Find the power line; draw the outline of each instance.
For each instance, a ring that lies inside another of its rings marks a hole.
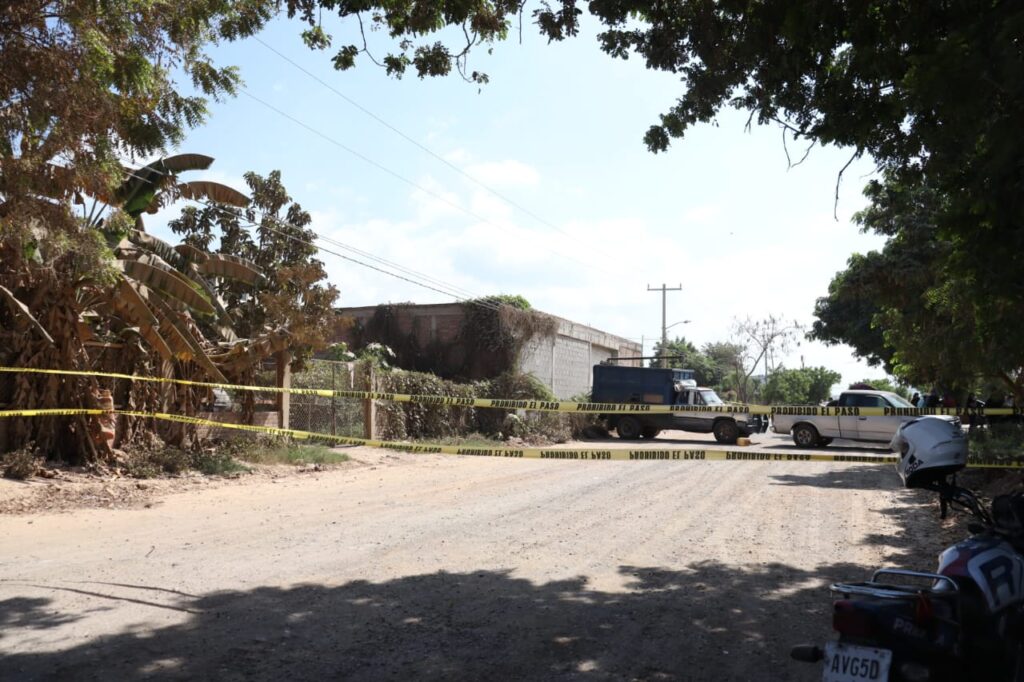
[[[192,199],[196,202],[218,211],[224,212],[235,217],[246,226],[259,228],[263,227],[294,241],[310,246],[316,249],[389,276],[444,295],[465,303],[469,303],[496,311],[500,309],[500,304],[491,303],[468,291],[462,290],[468,296],[455,293],[459,288],[431,277],[427,276],[427,282],[421,281],[412,277],[392,272],[301,238],[270,226],[261,225],[246,219],[236,213],[210,202]],[[283,226],[298,230],[308,229],[281,220],[264,212],[254,210],[254,212],[271,221]],[[364,252],[364,257],[369,257],[381,263],[412,275],[418,273],[406,269],[402,266]],[[311,229],[320,239],[325,239]],[[360,251],[352,247],[347,247],[355,251]]]
[[[267,228],[287,238],[376,271],[452,298],[458,301],[497,311],[503,303],[491,303],[466,290],[384,259],[324,236],[311,229],[301,227],[254,209],[249,210],[277,223],[300,231],[308,229],[319,238],[352,251],[400,271],[404,271],[408,276],[404,276],[364,262],[314,243],[268,226]],[[247,226],[260,227],[260,225],[246,219],[239,213],[213,202],[194,198],[190,200],[226,215],[236,218]],[[148,179],[132,173],[127,173],[131,177],[148,182]],[[151,169],[162,175],[173,176],[174,174]],[[427,282],[419,281],[415,276],[426,278]]]
[[[454,202],[414,181],[407,178],[328,135],[255,95],[243,87],[240,92],[274,112],[301,127],[404,183],[461,212],[481,222],[502,232],[507,230],[473,211]],[[572,261],[590,270],[596,269],[610,276],[614,274],[601,268],[597,268],[579,259],[551,248],[545,247],[546,250],[564,259]]]
[[[256,35],[255,40],[282,59],[378,123],[396,134],[471,182],[544,226],[554,230],[571,239],[578,238],[491,187],[393,125],[316,75]]]
[[[396,273],[346,255],[268,225],[263,225],[244,219],[238,214],[227,210],[210,202],[194,199],[198,203],[229,214],[239,219],[244,225],[258,228],[263,227],[294,241],[310,246],[316,249],[389,276],[444,295],[465,303],[470,303],[478,306],[496,311],[500,309],[500,305],[491,303],[474,296],[468,297],[459,295],[450,290],[438,288],[440,286],[451,286],[437,280],[438,286]],[[253,211],[271,221],[298,230],[306,229],[279,219],[264,212]],[[399,270],[403,267],[375,257],[375,259]],[[323,239],[318,233],[317,237]]]

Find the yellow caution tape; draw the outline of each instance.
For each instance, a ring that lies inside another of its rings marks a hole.
[[[302,440],[317,439],[330,441],[340,444],[372,447],[414,453],[526,459],[589,461],[680,461],[809,462],[892,464],[899,459],[894,455],[807,454],[763,451],[690,449],[627,449],[491,448],[468,447],[426,444],[417,444],[342,436],[301,430],[222,422],[193,416],[125,410],[69,409],[0,410],[0,418],[11,417],[57,416],[115,414],[141,418],[150,418],[181,423],[289,437]],[[981,460],[968,463],[971,468],[989,468],[1024,469],[1024,462],[991,460]]]
[[[0,411],[0,418],[5,417],[28,417],[51,416],[101,415],[109,412],[101,409],[71,408],[49,408],[45,409],[29,409]]]
[[[232,390],[361,399],[473,408],[517,409],[539,411],[589,413],[630,413],[663,414],[679,412],[670,405],[656,405],[633,403],[581,403],[569,401],[546,401],[527,399],[493,399],[447,396],[438,396],[381,392],[272,387],[228,384],[136,375],[121,373],[52,369],[0,367],[0,372],[17,373],[34,373],[58,375],[87,376],[162,383]],[[725,414],[742,414],[737,408],[728,406],[687,407],[687,412],[713,412]]]
[[[691,414],[756,415],[840,416],[918,416],[941,415],[951,416],[1024,415],[1023,408],[877,408],[751,405],[729,404],[706,406],[687,406],[632,403],[612,403],[534,400],[530,399],[493,399],[380,392],[256,386],[216,383],[108,372],[51,369],[0,367],[0,372],[103,377],[133,381],[165,383],[230,390],[278,393],[400,402],[445,406],[558,412],[607,414],[620,413],[664,414],[687,415]]]

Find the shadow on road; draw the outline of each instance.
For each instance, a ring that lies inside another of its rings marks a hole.
[[[813,473],[799,474],[770,475],[771,485],[804,486],[823,488],[833,488],[871,490],[900,490],[902,483],[892,464],[857,464],[843,469],[818,471]]]
[[[825,447],[811,448],[803,448],[791,443],[787,444],[782,443],[778,444],[765,445],[773,450],[785,451],[810,452],[820,452],[824,453],[835,452],[842,452],[860,454],[866,454],[891,455],[893,454],[888,447],[875,447],[876,444],[848,443],[839,444],[833,443]]]
[[[828,635],[830,601],[825,582],[862,575],[868,567],[836,563],[811,572],[776,563],[739,569],[711,561],[692,564],[683,570],[620,566],[629,590],[610,593],[589,588],[584,578],[537,584],[502,571],[422,574],[378,583],[355,581],[335,587],[314,584],[212,593],[194,598],[172,594],[176,608],[190,612],[184,622],[150,630],[138,629],[95,637],[57,652],[13,653],[0,660],[1,679],[225,679],[254,680],[391,679],[499,679],[782,680],[819,678],[818,668],[788,660],[789,646],[804,641],[820,641]],[[45,627],[64,622],[41,599],[13,599],[0,603],[0,623],[5,628]]]

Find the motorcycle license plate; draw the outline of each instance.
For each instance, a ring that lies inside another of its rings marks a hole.
[[[892,659],[892,652],[888,650],[858,646],[828,640],[825,645],[823,682],[883,682],[887,680]]]

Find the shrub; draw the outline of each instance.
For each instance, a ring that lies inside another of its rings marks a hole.
[[[134,478],[153,478],[164,474],[175,475],[180,474],[191,468],[194,455],[176,447],[166,446],[165,447],[141,449],[129,452],[125,465],[128,475]]]
[[[25,480],[34,475],[38,467],[38,460],[37,456],[33,454],[31,446],[9,452],[0,459],[0,467],[2,467],[4,477],[17,480]]]
[[[471,408],[415,403],[379,402],[377,414],[377,426],[380,437],[387,440],[444,438],[468,433],[475,429],[475,409]],[[386,392],[461,397],[474,397],[474,385],[457,383],[442,379],[432,374],[399,370],[377,374],[377,389]]]
[[[218,449],[194,453],[191,459],[191,467],[205,475],[228,475],[244,473],[250,473],[252,470],[240,463],[227,452]]]
[[[969,435],[969,460],[1020,460],[1024,454],[1024,426],[1019,422],[990,424],[987,428],[973,429]]]

